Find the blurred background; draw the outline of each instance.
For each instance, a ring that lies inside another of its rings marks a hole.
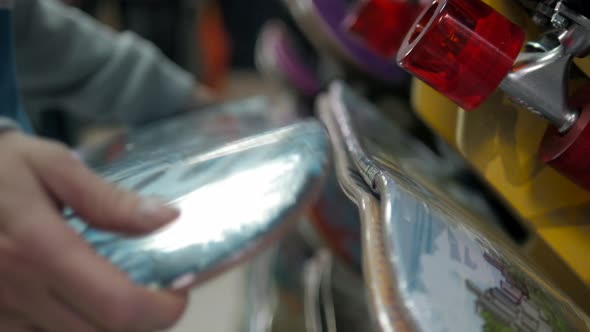
[[[286,22],[291,21],[287,11],[280,1],[254,0],[250,1],[228,0],[64,0],[65,3],[78,8],[117,30],[130,30],[151,41],[169,58],[185,69],[193,73],[198,80],[214,91],[224,99],[235,99],[268,91],[255,72],[254,51],[258,34],[264,23],[270,20],[278,18]],[[84,141],[102,133],[104,128],[88,128],[82,119],[78,119],[59,109],[51,109],[41,113],[42,119],[36,119],[43,135],[57,139],[72,145],[80,145]]]

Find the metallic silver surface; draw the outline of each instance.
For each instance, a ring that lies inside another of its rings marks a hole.
[[[310,120],[274,130],[253,130],[259,133],[237,141],[223,140],[224,134],[218,133],[216,141],[208,140],[194,134],[193,140],[177,140],[174,135],[168,136],[153,135],[163,129],[157,126],[138,133],[136,137],[143,137],[148,144],[136,144],[132,151],[110,164],[102,165],[99,169],[106,178],[125,188],[133,189],[146,196],[157,195],[181,210],[181,217],[165,228],[153,234],[141,237],[126,237],[89,228],[72,215],[70,222],[99,253],[129,275],[131,279],[140,284],[161,287],[172,287],[180,277],[193,276],[194,284],[213,275],[245,258],[276,239],[303,211],[310,204],[321,185],[329,160],[329,144],[323,128],[317,121]],[[192,124],[180,117],[164,125],[179,128]],[[159,144],[149,145],[159,140]]]
[[[555,16],[560,16],[566,18],[572,23],[559,37],[559,39],[562,45],[567,48],[567,52],[579,57],[584,57],[588,55],[590,51],[590,20],[584,16],[572,10],[560,1],[555,8],[556,13]]]
[[[566,133],[577,121],[579,114],[579,110],[573,109],[568,106],[567,100],[569,96],[567,86],[573,57],[586,57],[590,52],[590,20],[584,16],[568,8],[563,1],[546,1],[536,6],[536,22],[543,25],[549,17],[556,31],[560,46],[544,52],[524,52],[518,58],[512,70],[502,82],[500,88],[510,95],[514,101],[548,120],[562,133]],[[540,41],[534,44],[540,46],[544,43]]]
[[[485,221],[461,206],[442,190],[440,184],[432,181],[432,177],[420,170],[403,167],[403,158],[380,145],[367,146],[357,123],[351,121],[350,110],[342,101],[343,84],[335,84],[319,103],[319,115],[326,125],[333,144],[337,174],[342,186],[358,206],[363,228],[363,267],[372,315],[379,331],[486,331],[491,318],[498,327],[517,330],[544,331],[563,329],[568,330],[589,330],[590,320],[570,300],[549,284],[486,225]],[[495,296],[513,298],[512,302],[495,302]],[[386,163],[383,155],[390,155]]]
[[[297,121],[298,117],[292,110],[274,107],[266,98],[256,97],[235,102],[220,104],[190,112],[184,113],[178,116],[165,119],[122,134],[102,145],[94,146],[80,151],[83,157],[91,167],[102,173],[108,172],[105,167],[112,168],[113,163],[118,163],[118,168],[131,167],[136,163],[145,164],[147,158],[156,163],[161,162],[172,162],[177,158],[183,158],[178,153],[185,147],[198,151],[202,151],[271,129],[278,128]]]
[[[332,274],[333,257],[327,249],[320,249],[315,256],[306,263],[303,274],[304,284],[304,308],[306,328],[307,332],[336,332],[336,319],[332,291]]]
[[[565,45],[570,53],[578,57],[583,57],[587,56],[590,52],[590,28],[578,25],[574,25],[574,26],[567,30],[559,36],[560,41],[562,45]]]
[[[242,331],[247,332],[268,332],[272,331],[273,324],[279,302],[273,277],[274,262],[277,260],[278,245],[257,256],[249,266],[247,274],[246,287],[246,302],[248,305],[244,310]]]
[[[563,1],[559,1],[555,6],[555,12],[569,19],[574,23],[583,27],[590,30],[590,20],[583,15],[569,8]]]
[[[321,102],[325,104],[320,106],[320,117],[328,129],[334,150],[336,173],[343,189],[357,205],[360,212],[363,231],[362,247],[363,255],[363,270],[368,291],[368,300],[371,313],[380,331],[387,332],[404,331],[403,327],[398,326],[393,322],[400,322],[407,330],[411,329],[411,324],[405,324],[406,321],[399,316],[398,312],[388,308],[397,308],[396,302],[396,291],[392,289],[389,281],[395,280],[395,275],[388,270],[381,268],[385,262],[382,258],[382,243],[380,235],[381,231],[372,220],[380,220],[379,211],[379,202],[365,182],[355,170],[351,160],[347,156],[348,152],[342,140],[342,134],[338,133],[339,128],[331,113],[327,104],[327,96]],[[387,282],[375,282],[380,278],[387,280]]]
[[[245,317],[247,324],[243,331],[254,332],[262,332],[275,331],[279,332],[322,331],[357,332],[372,331],[370,318],[368,314],[365,289],[362,277],[356,269],[351,269],[347,263],[341,260],[314,238],[309,232],[308,223],[300,223],[299,231],[292,232],[280,242],[271,266],[264,264],[253,267],[248,280],[248,301],[251,305]],[[267,329],[268,324],[272,319],[272,329]],[[272,316],[267,315],[272,311]]]
[[[578,111],[569,107],[567,103],[567,82],[573,57],[562,45],[548,52],[538,53],[524,53],[517,60],[514,66],[514,70],[507,75],[500,85],[501,89],[507,93],[514,101],[546,119],[562,132],[566,132],[574,124],[578,117]]]
[[[383,219],[379,210],[379,200],[369,185],[373,181],[365,182],[368,177],[367,170],[376,170],[376,165],[363,155],[358,141],[351,131],[347,115],[331,107],[328,96],[322,96],[319,105],[319,116],[327,128],[333,145],[336,172],[343,189],[358,206],[362,224],[363,264],[363,269],[368,295],[368,301],[371,313],[379,331],[387,332],[410,331],[414,329],[410,319],[406,319],[408,313],[390,309],[401,308],[397,290],[392,287],[395,283],[396,277],[386,266],[386,249],[382,235],[383,231],[379,221]],[[359,173],[365,173],[365,180]],[[332,92],[339,87],[333,87]],[[361,166],[358,170],[355,165]]]

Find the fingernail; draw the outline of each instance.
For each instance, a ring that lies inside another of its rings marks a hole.
[[[171,289],[176,290],[182,290],[192,285],[196,280],[196,275],[192,273],[190,273],[181,276],[173,281],[171,285]]]
[[[141,202],[139,206],[139,212],[141,216],[147,218],[151,221],[158,222],[171,221],[169,220],[175,219],[179,216],[180,212],[179,210],[173,207],[167,206],[165,201],[157,197],[152,196],[148,197],[142,198]]]

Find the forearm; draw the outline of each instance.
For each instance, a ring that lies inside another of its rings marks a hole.
[[[17,68],[25,107],[33,112],[52,107],[58,107],[98,121],[112,121],[132,124],[163,116],[176,111],[188,104],[194,98],[193,89],[195,84],[192,76],[168,60],[152,44],[141,39],[132,33],[118,34],[77,10],[51,0],[18,0],[15,7]]]

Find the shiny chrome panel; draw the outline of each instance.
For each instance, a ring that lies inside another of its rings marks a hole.
[[[193,130],[186,127],[193,123],[180,117],[164,125],[185,130],[172,131],[165,135],[158,134],[165,129],[157,126],[137,133],[134,147],[115,162],[100,166],[99,171],[108,179],[125,188],[136,190],[142,195],[155,195],[164,199],[181,210],[181,217],[165,228],[151,235],[140,237],[126,237],[89,228],[71,215],[70,222],[96,249],[98,253],[129,274],[131,279],[140,284],[161,287],[171,287],[177,279],[192,274],[198,282],[237,262],[275,239],[312,201],[322,182],[329,159],[329,145],[323,128],[317,121],[309,120],[271,131],[251,130],[260,133],[234,142],[220,139],[229,135],[213,131],[212,136],[217,135],[217,142],[195,134],[192,141],[189,137]],[[174,131],[186,139],[180,140],[173,136]],[[266,123],[259,123],[254,126],[259,128]]]
[[[427,172],[418,165],[411,167],[411,162],[377,141],[367,144],[365,134],[359,135],[361,123],[351,121],[351,112],[343,94],[353,94],[343,85],[337,82],[319,104],[320,117],[326,125],[333,144],[338,178],[349,196],[356,202],[361,214],[363,233],[363,265],[373,317],[380,331],[484,331],[493,326],[525,331],[557,330],[562,329],[575,331],[590,330],[589,320],[573,303],[545,280],[493,232],[489,230],[484,220],[457,204],[436,179],[435,173]],[[389,134],[386,132],[371,132],[376,136]],[[375,111],[369,107],[363,111],[370,113]]]

